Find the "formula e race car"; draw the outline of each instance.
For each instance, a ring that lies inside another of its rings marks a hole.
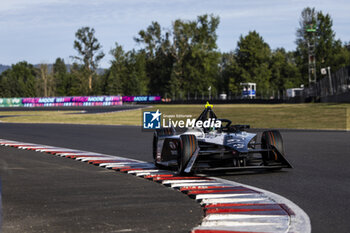
[[[251,127],[248,125],[231,125],[231,121],[227,119],[218,119],[212,109],[211,105],[207,104],[205,109],[197,119],[195,123],[196,127],[187,128],[185,132],[181,133],[177,133],[173,127],[163,128],[155,130],[153,138],[153,156],[154,162],[157,167],[172,167],[178,170],[179,174],[210,170],[238,170],[267,169],[278,170],[282,168],[292,168],[291,164],[286,160],[282,137],[279,131],[275,130],[271,130],[262,132],[260,143],[257,140],[257,134],[246,132]],[[209,120],[219,122],[221,127],[212,127],[213,125],[202,123]]]

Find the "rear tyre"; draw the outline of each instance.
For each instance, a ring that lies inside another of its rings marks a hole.
[[[180,151],[178,159],[178,172],[179,174],[183,174],[190,159],[193,153],[194,153],[198,146],[198,143],[195,135],[181,135],[180,138],[181,148],[180,146]]]
[[[285,154],[282,136],[278,130],[273,130],[269,131],[265,131],[262,133],[261,142],[262,149],[271,149],[276,148],[278,152],[284,156]],[[278,155],[279,154],[274,151],[271,151],[267,152],[262,152],[262,156],[264,165],[266,166],[273,163],[280,163],[280,159]]]
[[[162,129],[157,129],[154,131],[153,138],[153,142],[152,146],[153,152],[153,158],[155,166],[160,167],[160,165],[156,162],[157,160],[158,141],[159,137],[166,136],[168,136],[175,135],[176,133],[174,128],[160,128]]]

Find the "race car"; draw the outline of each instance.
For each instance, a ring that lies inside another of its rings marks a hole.
[[[227,119],[219,119],[212,110],[212,106],[207,103],[206,107],[197,119],[196,122],[202,123],[209,120],[221,123],[221,127],[213,127],[212,123],[210,127],[205,127],[205,124],[197,124],[203,127],[195,127],[187,128],[183,133],[177,133],[173,127],[163,128],[155,130],[153,138],[153,154],[154,164],[158,167],[171,167],[177,170],[179,174],[190,173],[195,173],[200,171],[217,170],[238,170],[267,169],[278,170],[282,168],[292,168],[292,166],[285,157],[285,153],[284,149],[282,136],[278,130],[270,130],[262,132],[260,142],[257,141],[258,135],[255,133],[246,132],[251,127],[248,125],[231,125],[231,121]]]

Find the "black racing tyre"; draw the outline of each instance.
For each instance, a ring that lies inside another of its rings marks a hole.
[[[168,136],[176,134],[176,132],[174,128],[172,127],[170,128],[163,128],[157,129],[156,128],[155,133],[157,133],[158,136]]]
[[[181,143],[180,151],[178,159],[178,172],[179,174],[183,174],[186,167],[193,153],[194,153],[198,146],[198,142],[195,135],[181,135],[180,138],[180,145]]]
[[[268,131],[264,131],[262,134],[261,141],[261,145],[262,149],[270,149],[274,147],[278,150],[278,152],[284,156],[285,154],[282,136],[278,130],[272,130]],[[268,165],[268,163],[272,161],[275,162],[280,162],[280,160],[278,154],[274,151],[270,152],[262,152],[262,154],[264,165]]]
[[[160,128],[162,129],[157,129],[154,131],[153,138],[153,142],[152,146],[153,152],[153,157],[155,165],[157,166],[156,160],[157,152],[158,138],[162,136],[167,136],[174,135],[176,133],[174,128]]]

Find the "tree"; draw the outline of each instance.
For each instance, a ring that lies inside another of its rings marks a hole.
[[[114,58],[111,62],[111,66],[106,73],[103,78],[102,87],[102,92],[106,94],[110,94],[137,95],[149,95],[148,88],[149,81],[146,70],[146,53],[142,50],[138,52],[133,50],[125,52],[122,47],[116,43],[116,47],[110,51]]]
[[[316,57],[319,61],[317,64],[317,71],[320,72],[320,69],[324,67],[330,66],[333,71],[335,71],[339,68],[345,64],[339,64],[335,63],[335,56],[340,53],[342,47],[342,43],[339,39],[336,40],[334,31],[332,28],[333,22],[329,14],[324,15],[321,11],[317,13],[317,38]]]
[[[295,54],[296,62],[300,71],[304,78],[303,79],[305,83],[307,83],[308,65],[308,42],[311,44],[315,44],[316,66],[317,77],[320,77],[320,69],[326,67],[330,66],[331,70],[335,71],[349,63],[346,63],[348,55],[345,51],[340,40],[335,38],[335,33],[333,29],[333,22],[331,17],[329,14],[325,14],[321,11],[317,12],[314,8],[307,7],[302,12],[299,24],[300,26],[297,30],[297,37],[296,41],[297,47]],[[310,27],[316,31],[314,32],[310,32]]]
[[[122,94],[123,92],[123,84],[124,78],[127,74],[126,61],[126,56],[125,52],[122,47],[117,43],[116,42],[115,48],[110,51],[110,53],[113,57],[113,60],[111,62],[111,67],[109,68],[104,76],[102,84],[102,93],[110,95]]]
[[[232,87],[238,88],[240,82],[253,82],[257,83],[257,92],[268,89],[270,87],[269,80],[270,82],[271,72],[269,66],[271,54],[270,47],[256,31],[250,31],[246,37],[241,36],[237,44],[237,48],[235,52],[237,63],[237,75],[234,79],[230,81]],[[237,91],[237,89],[231,89],[231,91]]]
[[[52,74],[48,70],[48,65],[46,64],[40,64],[39,66],[38,75],[40,79],[40,82],[37,82],[39,91],[40,93],[39,95],[44,97],[53,96],[55,95],[55,89],[54,78]]]
[[[69,93],[69,91],[71,84],[69,81],[69,74],[68,74],[66,65],[63,58],[59,58],[58,57],[53,65],[53,75],[55,80],[56,88],[56,94],[59,96],[67,96],[67,93]]]
[[[88,95],[91,93],[89,89],[88,83],[86,81],[86,77],[91,73],[88,73],[90,72],[80,65],[76,63],[73,63],[70,68],[70,72],[67,77],[68,89],[67,95],[70,96],[84,95]]]
[[[303,76],[303,81],[308,84],[308,44],[313,44],[315,43],[315,39],[313,35],[313,32],[309,32],[306,30],[310,29],[314,29],[317,24],[316,25],[317,17],[317,13],[314,8],[313,8],[308,7],[303,9],[301,13],[301,17],[299,21],[299,28],[297,29],[296,36],[296,40],[297,48],[295,52],[296,62],[300,71]]]
[[[170,54],[170,48],[171,44],[169,39],[170,31],[163,34],[160,26],[158,22],[152,22],[150,26],[148,26],[146,30],[142,30],[138,33],[138,37],[133,38],[138,43],[145,46],[138,53],[144,54],[145,58],[145,67],[147,75],[148,80],[148,89],[152,94],[156,94],[165,95],[169,90],[169,86],[171,73],[173,65],[173,60]]]
[[[0,76],[0,95],[3,97],[34,97],[40,95],[36,88],[36,79],[37,69],[32,65],[24,61],[18,63],[11,66],[11,68],[3,72]]]
[[[239,90],[239,83],[237,83],[239,78],[239,68],[237,62],[236,57],[234,52],[231,52],[227,53],[223,53],[221,56],[221,61],[220,65],[221,73],[221,84],[219,88],[222,92],[227,93],[232,92],[236,94]]]
[[[279,91],[281,93],[288,88],[298,87],[302,84],[301,75],[298,68],[295,63],[293,57],[293,53],[289,52],[288,54],[283,48],[280,48],[275,50],[272,54],[270,66],[271,72],[270,84],[273,90]]]
[[[216,43],[217,37],[216,32],[219,22],[219,18],[207,15],[202,15],[191,21],[177,20],[172,24],[172,29],[162,34],[160,25],[155,21],[145,30],[139,31],[139,37],[135,38],[135,41],[144,45],[143,51],[146,53],[146,66],[147,74],[150,80],[149,85],[151,92],[163,95],[170,92],[171,95],[181,95],[201,93],[207,92],[208,87],[212,86],[214,92],[216,92],[216,86],[218,85],[220,54],[216,51],[217,47]]]
[[[145,45],[145,50],[147,51],[147,55],[150,57],[154,58],[156,54],[155,54],[159,48],[162,44],[162,39],[161,28],[159,23],[155,21],[153,21],[150,26],[148,26],[146,30],[140,30],[138,34],[140,36],[138,37],[134,37],[134,40],[138,43],[146,44]]]
[[[140,52],[138,53],[134,50],[133,50],[129,52],[128,51],[127,56],[127,57],[128,80],[124,81],[124,93],[126,93],[129,95],[148,95],[148,88],[149,80],[146,71],[146,56],[144,52]]]
[[[95,29],[87,27],[82,27],[75,33],[76,39],[74,42],[74,49],[76,49],[80,56],[72,56],[81,62],[83,62],[84,68],[82,72],[86,74],[88,78],[88,89],[91,94],[92,91],[92,81],[93,77],[96,73],[96,70],[98,66],[99,61],[104,57],[104,52],[100,51],[102,47],[95,36]]]
[[[209,87],[211,87],[211,91],[214,95],[217,94],[217,88],[219,80],[219,72],[220,54],[217,50],[217,43],[216,45],[217,36],[216,31],[220,21],[218,17],[203,15],[197,17],[197,21],[193,21],[193,38],[190,38],[190,43],[188,55],[185,59],[184,86],[188,93],[200,92],[201,93],[207,93]]]
[[[335,72],[341,68],[342,67],[349,66],[350,64],[350,51],[346,46],[346,44],[340,48],[339,49],[334,55],[333,58],[332,63],[332,67],[333,67],[332,71]]]

